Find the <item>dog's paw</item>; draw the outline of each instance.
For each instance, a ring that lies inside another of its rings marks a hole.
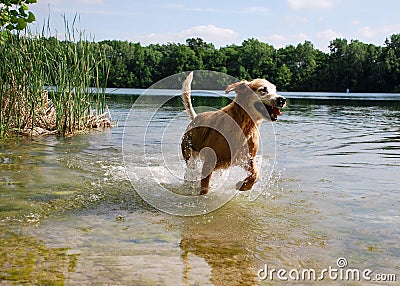
[[[251,189],[252,188],[252,184],[249,184],[245,181],[239,181],[236,185],[236,189],[240,191],[247,191]]]
[[[200,187],[200,195],[206,195],[208,192],[208,188]]]
[[[236,183],[236,189],[240,191],[242,191],[242,186],[243,188],[244,181],[240,181]]]

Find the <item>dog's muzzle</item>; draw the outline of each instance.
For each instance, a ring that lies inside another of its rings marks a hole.
[[[271,103],[269,104],[264,103],[260,101],[260,102],[255,103],[255,108],[265,117],[263,118],[269,119],[272,121],[277,121],[278,116],[282,114],[280,108],[284,108],[286,105],[286,98],[282,96],[277,96],[270,100]]]

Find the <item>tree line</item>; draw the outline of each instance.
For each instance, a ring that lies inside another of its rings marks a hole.
[[[147,88],[160,80],[177,73],[193,70],[208,70],[225,73],[239,79],[265,78],[277,85],[279,91],[301,91],[344,92],[347,88],[352,92],[400,92],[400,34],[395,34],[386,39],[384,46],[378,46],[361,42],[357,40],[336,39],[330,42],[329,52],[323,52],[315,48],[310,41],[277,49],[271,45],[253,38],[243,41],[241,45],[233,44],[218,48],[200,38],[193,38],[187,39],[185,44],[178,43],[154,44],[143,46],[139,43],[116,40],[108,40],[97,42],[87,42],[90,50],[101,55],[109,68],[99,71],[99,78],[101,82],[107,82],[107,87],[114,88]],[[72,50],[77,43],[59,40],[54,37],[40,38],[50,54],[56,51],[61,41],[65,45],[71,45]],[[47,85],[57,85],[57,82],[48,82]]]
[[[113,40],[102,41],[96,44],[104,51],[110,68],[108,79],[108,87],[145,88],[166,77],[180,72],[192,70],[210,70],[225,73],[240,79],[265,78],[276,84],[280,91],[323,91],[342,92],[348,89],[353,92],[400,92],[400,34],[395,34],[386,39],[384,46],[378,46],[361,42],[357,40],[336,39],[330,42],[328,54],[315,48],[311,42],[306,41],[295,46],[289,45],[283,48],[276,49],[271,45],[255,39],[247,39],[240,45],[234,44],[218,48],[200,38],[191,38],[186,40],[186,44],[173,43],[163,44],[151,44],[147,46],[132,42]]]

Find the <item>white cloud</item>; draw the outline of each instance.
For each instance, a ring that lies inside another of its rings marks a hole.
[[[143,36],[138,36],[133,38],[134,41],[138,41],[145,45],[152,43],[165,43],[170,42],[179,43],[183,43],[187,38],[198,37],[202,38],[205,42],[211,42],[217,46],[228,44],[233,42],[239,38],[239,34],[233,30],[225,28],[217,27],[213,25],[199,25],[177,32],[172,32],[160,34],[156,34],[154,33]]]
[[[344,35],[331,29],[315,33],[312,37],[304,33],[294,34],[289,35],[277,34],[272,35],[262,38],[262,40],[273,45],[276,48],[282,48],[286,46],[291,44],[296,46],[297,44],[302,43],[306,41],[311,41],[315,48],[325,52],[329,52],[329,42],[337,38],[344,38]]]
[[[328,42],[337,38],[344,38],[344,35],[331,29],[327,29],[329,30],[321,31],[316,33],[316,38],[320,40],[322,40]]]
[[[326,30],[315,33],[315,40],[311,40],[316,48],[320,50],[325,52],[329,52],[329,43],[333,40],[337,38],[347,38],[342,33],[338,32],[335,31],[331,29]]]
[[[290,44],[296,45],[303,42],[307,40],[309,40],[309,38],[306,34],[302,33],[298,33],[300,34],[290,35],[284,35],[276,34],[269,36],[263,37],[263,41],[264,40],[271,44],[276,48],[280,48]]]
[[[280,44],[285,42],[287,38],[283,35],[276,34],[269,36],[265,37],[265,39],[269,41],[273,44],[274,43],[280,43]]]
[[[288,3],[291,8],[295,10],[310,9],[326,9],[333,8],[335,5],[335,0],[288,0]]]
[[[366,38],[371,39],[378,37],[384,36],[385,37],[389,37],[390,35],[398,33],[400,29],[400,24],[395,24],[393,25],[387,25],[374,27],[366,26],[359,29],[358,32],[360,35]]]

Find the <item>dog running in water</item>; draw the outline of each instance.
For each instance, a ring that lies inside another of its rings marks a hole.
[[[232,165],[240,165],[246,170],[248,175],[244,180],[237,183],[237,188],[241,191],[246,191],[252,188],[258,177],[258,170],[255,160],[259,145],[259,128],[263,120],[276,121],[281,112],[280,108],[286,107],[286,98],[277,94],[276,86],[264,79],[255,79],[251,81],[242,80],[227,86],[225,93],[235,91],[236,95],[233,101],[228,105],[217,111],[212,111],[196,114],[191,102],[191,84],[194,77],[191,71],[182,86],[182,96],[185,107],[191,120],[183,136],[181,146],[183,156],[187,164],[191,158],[195,159],[199,157],[203,160],[200,195],[208,194],[210,181],[214,169],[228,168]]]

